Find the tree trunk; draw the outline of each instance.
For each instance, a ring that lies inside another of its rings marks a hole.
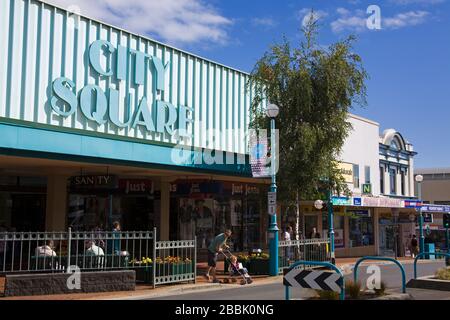
[[[300,203],[298,191],[296,193],[296,208],[295,223],[295,240],[300,240]],[[295,249],[295,259],[298,260],[300,259],[300,248],[298,245]]]

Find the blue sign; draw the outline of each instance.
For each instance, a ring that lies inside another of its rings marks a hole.
[[[446,205],[423,205],[421,209],[423,213],[424,212],[433,212],[446,213],[450,213],[450,206]]]
[[[361,206],[362,205],[362,201],[361,198],[353,198],[353,205],[357,206]]]

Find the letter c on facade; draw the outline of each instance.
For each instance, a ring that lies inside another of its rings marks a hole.
[[[95,71],[96,71],[101,75],[106,76],[110,76],[114,73],[110,67],[111,61],[111,55],[115,50],[115,49],[110,42],[103,40],[97,40],[91,44],[89,51],[89,56],[90,62]],[[105,71],[101,65],[100,61],[100,57],[101,51],[105,46],[109,54],[106,56],[107,60],[107,67],[109,69]],[[109,60],[108,58],[109,55]]]

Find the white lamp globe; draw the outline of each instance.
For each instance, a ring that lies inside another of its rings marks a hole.
[[[266,115],[270,118],[274,118],[278,116],[279,112],[279,107],[277,105],[273,104],[269,104],[266,109]]]
[[[422,182],[423,180],[423,176],[421,175],[416,175],[415,177],[415,181],[418,182]]]
[[[323,201],[321,200],[316,200],[314,203],[315,208],[319,210],[323,208]]]

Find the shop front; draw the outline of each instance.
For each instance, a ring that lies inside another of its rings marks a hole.
[[[263,214],[261,201],[262,187],[258,185],[244,184],[220,181],[178,181],[171,184],[171,239],[191,239],[195,236],[198,242],[198,248],[206,250],[210,242],[216,235],[223,232],[225,228],[231,228],[232,232],[231,242],[232,250],[236,252],[247,251],[262,247],[263,241],[263,221],[266,214]]]
[[[94,230],[112,230],[112,225],[114,221],[120,221],[123,230],[131,231],[144,230],[153,230],[154,227],[159,227],[158,215],[155,214],[155,198],[152,181],[148,179],[133,178],[129,179],[111,175],[84,175],[72,177],[68,180],[68,206],[67,225],[71,227],[73,231]]]

